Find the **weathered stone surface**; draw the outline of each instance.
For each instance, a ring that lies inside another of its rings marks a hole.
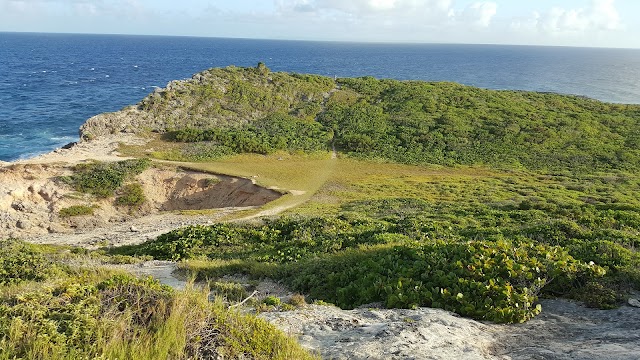
[[[30,222],[27,220],[20,220],[16,222],[16,227],[23,230],[27,230],[31,228],[32,226],[31,222]]]

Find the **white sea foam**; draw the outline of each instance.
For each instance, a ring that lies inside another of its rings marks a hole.
[[[26,160],[46,153],[49,151],[43,150],[39,151],[31,152],[28,153],[22,154],[18,157],[18,160]]]
[[[72,141],[77,140],[77,138],[73,136],[53,136],[55,137],[50,137],[49,140],[54,141]]]

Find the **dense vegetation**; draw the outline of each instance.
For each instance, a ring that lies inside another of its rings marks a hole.
[[[291,211],[292,215],[249,224],[227,223],[179,228],[144,244],[107,249],[109,262],[127,262],[139,257],[180,261],[180,267],[208,283],[216,295],[236,302],[247,296],[245,287],[218,279],[224,275],[240,273],[277,279],[311,298],[349,308],[378,301],[390,307],[428,306],[447,309],[472,318],[500,322],[524,322],[540,312],[539,297],[560,296],[577,299],[592,307],[607,308],[617,307],[632,289],[640,290],[640,177],[640,106],[603,103],[581,97],[514,91],[485,90],[456,84],[362,78],[334,80],[323,76],[274,73],[261,64],[256,68],[212,69],[149,95],[137,108],[149,120],[138,129],[165,132],[170,145],[155,143],[154,157],[201,162],[222,158],[248,162],[236,166],[241,174],[272,173],[270,186],[308,191],[308,201]],[[0,243],[0,358],[199,358],[218,355],[231,358],[304,358],[308,355],[264,322],[228,311],[221,302],[209,303],[205,291],[176,292],[148,279],[142,280],[113,272],[66,265],[70,253],[11,240]],[[79,165],[66,181],[78,191],[101,197],[116,196],[116,205],[136,207],[144,203],[144,192],[131,180],[149,165],[149,160],[129,160],[120,162]],[[61,209],[61,217],[91,212],[91,206]],[[307,154],[334,149],[341,153],[336,160],[321,152],[317,159]],[[278,298],[266,298],[260,306],[283,307]],[[241,153],[261,154],[253,164]]]
[[[201,259],[212,263],[195,262],[193,267],[201,278],[222,276],[226,273],[244,272],[255,275],[281,278],[298,291],[347,308],[382,300],[389,307],[431,306],[444,308],[471,317],[502,322],[524,321],[540,311],[535,306],[538,295],[561,295],[578,298],[593,306],[606,308],[616,306],[628,289],[640,287],[640,256],[633,250],[640,242],[637,230],[640,226],[638,208],[582,206],[551,210],[525,202],[516,206],[468,204],[434,204],[418,199],[397,198],[353,202],[343,205],[341,214],[335,217],[283,218],[272,220],[263,225],[220,224],[182,228],[161,236],[156,240],[137,246],[115,249],[116,253],[147,255],[170,260]]]
[[[229,310],[220,303],[209,303],[206,291],[190,289],[178,292],[151,279],[140,279],[117,272],[96,268],[94,262],[85,267],[71,266],[64,263],[82,263],[83,257],[71,255],[63,249],[30,245],[14,240],[0,241],[0,359],[173,359],[198,358],[307,359],[313,358],[290,339],[262,320]]]
[[[212,142],[206,151],[211,152],[215,149],[220,156],[235,153],[250,153],[269,154],[279,150],[283,150],[291,152],[311,152],[325,150],[330,137],[323,129],[322,125],[314,121],[301,119],[285,114],[273,114],[249,124],[244,125],[238,128],[227,129],[223,128],[216,128],[204,130],[192,129],[185,129],[172,134],[176,141],[187,142]],[[212,153],[208,158],[215,158],[216,153]]]
[[[73,175],[62,179],[70,184],[76,191],[92,194],[98,197],[106,198],[114,195],[114,192],[124,185],[125,182],[131,180],[151,165],[149,159],[134,159],[108,163],[102,162],[94,162],[86,164],[80,164],[75,166]]]
[[[381,159],[408,164],[485,165],[502,168],[522,168],[553,171],[636,170],[640,169],[640,106],[609,104],[581,97],[518,91],[500,91],[480,89],[451,83],[434,83],[414,81],[379,80],[370,77],[337,79],[314,76],[271,72],[263,66],[256,68],[212,69],[202,74],[200,80],[181,84],[145,100],[140,107],[154,114],[181,114],[179,119],[165,119],[165,130],[177,130],[171,135],[175,140],[185,142],[209,141],[210,145],[198,148],[187,147],[183,158],[193,160],[208,159],[240,152],[270,153],[276,150],[311,151],[330,148],[331,141],[342,152],[361,159]],[[197,122],[192,119],[201,116],[204,120]]]

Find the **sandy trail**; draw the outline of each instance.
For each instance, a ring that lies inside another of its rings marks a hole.
[[[67,149],[57,149],[49,153],[44,154],[28,159],[15,161],[14,164],[42,164],[65,163],[73,164],[91,159],[102,161],[116,161],[125,159],[117,151],[120,144],[135,145],[144,145],[149,141],[133,134],[121,133],[123,134],[111,135],[102,137],[89,141],[82,141]]]

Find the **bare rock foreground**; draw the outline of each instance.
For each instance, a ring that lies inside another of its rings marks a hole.
[[[542,313],[526,323],[505,325],[481,322],[461,317],[456,314],[439,309],[424,308],[414,309],[382,309],[375,304],[352,310],[342,310],[334,306],[320,305],[306,305],[300,309],[282,312],[264,312],[258,315],[273,324],[289,335],[298,339],[303,346],[321,355],[323,359],[348,360],[424,359],[515,360],[635,360],[640,359],[640,308],[628,305],[612,310],[600,310],[588,308],[571,301],[560,299],[545,299],[540,301],[543,308]],[[133,272],[140,275],[151,275],[174,287],[181,288],[185,282],[170,275],[175,264],[167,262],[150,262],[132,268]],[[285,298],[292,294],[285,288],[268,280],[257,286],[259,298],[270,295]],[[640,297],[640,293],[635,293],[631,305]]]

